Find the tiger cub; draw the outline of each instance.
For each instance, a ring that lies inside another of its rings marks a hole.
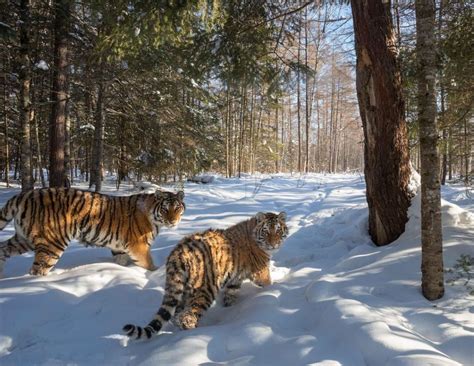
[[[130,337],[140,338],[145,336],[149,338],[160,330],[164,324],[174,316],[175,323],[182,329],[188,329],[196,327],[200,318],[217,297],[219,290],[223,289],[223,306],[229,306],[234,303],[243,280],[249,279],[259,286],[271,285],[269,266],[270,254],[281,246],[284,239],[287,235],[286,215],[283,211],[279,214],[260,212],[248,220],[239,223],[225,230],[216,230],[212,229],[199,233],[192,234],[179,242],[169,255],[166,266],[166,279],[165,292],[161,306],[153,320],[144,328],[130,324],[124,326],[123,331]]]
[[[34,261],[30,271],[31,275],[46,275],[58,261],[72,239],[76,239],[87,245],[111,248],[113,254],[122,261],[129,257],[138,265],[149,270],[155,269],[150,252],[150,247],[158,233],[160,226],[174,227],[178,224],[185,209],[183,191],[177,193],[157,191],[151,194],[140,194],[118,197],[75,189],[55,188],[48,188],[28,191],[12,197],[0,211],[0,231],[12,220],[15,220],[15,236],[0,243],[0,275],[6,259],[14,255],[18,255],[31,251],[35,252]]]

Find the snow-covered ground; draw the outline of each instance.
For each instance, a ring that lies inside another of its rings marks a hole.
[[[178,230],[163,230],[154,244],[153,257],[160,270],[152,273],[135,266],[122,267],[113,263],[107,250],[71,245],[50,275],[42,278],[26,276],[32,261],[31,255],[10,259],[5,266],[5,278],[0,281],[0,365],[195,365],[199,364],[266,365],[299,365],[308,364],[331,365],[474,365],[474,298],[464,280],[447,285],[445,298],[434,302],[425,301],[420,292],[420,228],[419,199],[414,199],[406,232],[394,243],[385,247],[375,247],[367,234],[367,212],[363,179],[357,175],[310,175],[298,178],[284,175],[246,177],[242,179],[216,179],[213,183],[204,185],[190,183],[185,185],[187,210]],[[290,234],[282,249],[275,255],[272,272],[274,285],[263,289],[245,282],[237,304],[226,309],[218,302],[206,313],[199,328],[184,332],[169,325],[162,334],[146,342],[125,342],[120,333],[124,323],[146,324],[159,307],[163,294],[165,260],[171,249],[183,235],[210,227],[224,228],[259,211],[283,211],[288,213]],[[443,203],[445,267],[453,267],[462,253],[474,256],[474,230],[473,199],[467,197],[462,187],[450,186],[443,189]],[[0,188],[0,206],[18,190]],[[0,236],[3,241],[14,232],[10,225]],[[126,184],[121,194],[130,193]]]

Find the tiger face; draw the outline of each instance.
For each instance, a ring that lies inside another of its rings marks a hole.
[[[277,214],[269,212],[265,213],[259,212],[256,216],[257,223],[255,229],[256,240],[259,247],[264,250],[270,252],[279,249],[288,234],[288,229],[286,223],[286,213],[284,212]]]
[[[184,192],[180,191],[176,193],[160,191],[156,191],[155,194],[158,200],[153,212],[154,220],[160,224],[170,228],[176,226],[180,221],[185,210],[184,197]]]

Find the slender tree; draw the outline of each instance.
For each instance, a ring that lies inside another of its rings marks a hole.
[[[437,144],[438,138],[438,130],[436,124],[436,104],[435,83],[437,71],[436,58],[435,17],[435,3],[431,0],[416,0],[416,17],[417,41],[416,45],[418,84],[418,112],[420,143],[421,175],[421,218],[422,262],[421,266],[422,274],[422,293],[428,300],[435,300],[441,298],[444,293],[444,288],[442,244],[441,205],[439,159]]]
[[[94,133],[94,139],[92,151],[92,158],[90,176],[90,187],[94,186],[96,193],[100,191],[102,187],[103,153],[105,122],[105,110],[104,106],[105,94],[105,82],[103,79],[103,72],[100,72],[101,75],[98,84],[98,94],[96,106],[95,126]]]
[[[65,151],[65,143],[66,133],[65,129],[66,117],[66,109],[68,86],[67,74],[68,60],[68,42],[70,15],[70,0],[54,0],[54,66],[51,95],[52,107],[50,126],[50,162],[49,183],[50,187],[61,187],[65,185],[66,175],[64,159]]]
[[[9,137],[9,128],[7,110],[8,91],[7,90],[7,78],[5,73],[4,78],[4,95],[3,106],[4,122],[4,126],[5,160],[5,182],[7,187],[11,186],[9,183],[10,163],[10,155],[9,148],[10,150]]]
[[[21,0],[20,5],[20,64],[21,64],[19,76],[20,84],[20,113],[21,135],[21,157],[20,161],[21,181],[22,191],[27,191],[33,189],[33,184],[31,156],[30,116],[31,112],[31,102],[30,98],[31,78],[30,40],[30,0]]]
[[[298,161],[297,165],[299,174],[302,172],[302,158],[301,153],[302,155],[301,136],[301,96],[300,87],[301,73],[300,68],[298,65],[297,74],[297,122],[298,144]],[[301,24],[298,33],[298,38],[297,61],[299,65],[301,58]]]
[[[363,125],[365,139],[364,144],[366,192],[369,209],[369,231],[375,245],[385,245],[395,240],[404,232],[407,219],[407,211],[410,204],[410,195],[408,184],[410,174],[407,129],[404,116],[404,101],[402,96],[400,70],[397,61],[397,48],[395,32],[393,31],[389,1],[375,0],[368,2],[351,0],[355,35],[355,41],[357,58],[356,75],[357,79],[356,83],[360,114]]]

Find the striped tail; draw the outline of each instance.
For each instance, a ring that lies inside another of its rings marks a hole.
[[[143,328],[132,324],[128,324],[123,327],[123,331],[127,334],[128,337],[137,339],[145,338],[150,339],[152,336],[160,331],[165,323],[168,322],[175,313],[176,308],[181,301],[183,296],[184,286],[184,281],[185,277],[182,271],[175,272],[175,268],[171,269],[167,265],[167,278],[164,297],[160,308],[152,321],[150,321],[148,325]]]
[[[19,196],[15,196],[8,200],[6,204],[0,211],[0,230],[3,230],[6,226],[14,217],[16,210],[16,205],[18,197]]]

